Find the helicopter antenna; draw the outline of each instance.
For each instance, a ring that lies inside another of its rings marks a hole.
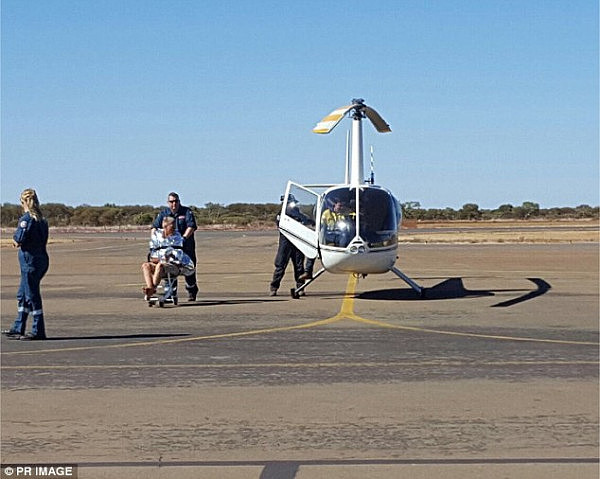
[[[366,182],[368,182],[372,185],[373,185],[375,181],[374,168],[374,149],[372,144],[370,147],[370,179]]]

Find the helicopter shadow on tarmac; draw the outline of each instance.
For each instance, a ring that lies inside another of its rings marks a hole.
[[[412,289],[408,288],[400,288],[381,290],[369,291],[356,295],[357,299],[406,301],[413,300],[437,300],[495,296],[496,293],[503,292],[521,292],[526,291],[526,293],[518,297],[492,305],[491,307],[508,307],[534,298],[543,295],[551,289],[551,285],[540,278],[526,278],[537,286],[535,290],[513,289],[491,290],[470,290],[465,288],[462,278],[458,277],[445,280],[432,287],[426,288],[422,297]]]

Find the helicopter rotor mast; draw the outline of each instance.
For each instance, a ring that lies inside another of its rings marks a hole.
[[[364,99],[352,99],[352,104],[336,109],[317,124],[313,130],[313,133],[326,134],[332,131],[347,113],[352,118],[351,139],[351,147],[350,160],[348,163],[348,153],[346,160],[346,165],[350,167],[346,175],[346,181],[353,186],[360,186],[364,181],[362,126],[362,119],[366,117],[369,119],[377,131],[381,133],[392,132],[389,126],[375,110],[364,103]]]
[[[357,187],[364,181],[363,154],[362,127],[362,120],[364,116],[363,110],[364,106],[364,99],[352,99],[353,107],[350,114],[352,121],[352,142],[351,157],[350,180],[350,186]]]

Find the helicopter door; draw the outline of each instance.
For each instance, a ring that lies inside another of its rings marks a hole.
[[[317,208],[319,198],[319,194],[296,183],[289,181],[287,185],[285,194],[283,200],[279,223],[279,229],[307,258],[316,258],[318,254],[318,247],[316,226]]]

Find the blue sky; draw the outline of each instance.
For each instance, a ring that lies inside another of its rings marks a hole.
[[[183,204],[277,202],[289,178],[302,183],[333,183],[343,180],[346,121],[328,135],[315,135],[310,130],[325,114],[359,96],[390,124],[393,133],[381,135],[365,123],[365,150],[374,145],[376,182],[391,189],[401,202],[418,200],[424,208],[453,207],[475,202],[484,209],[535,200],[543,207],[599,205],[598,90],[598,3],[594,0],[341,0],[317,1],[253,0],[2,0],[2,125],[1,202],[17,203],[21,189],[36,187],[42,202],[100,205],[164,204],[168,191],[179,191]]]

